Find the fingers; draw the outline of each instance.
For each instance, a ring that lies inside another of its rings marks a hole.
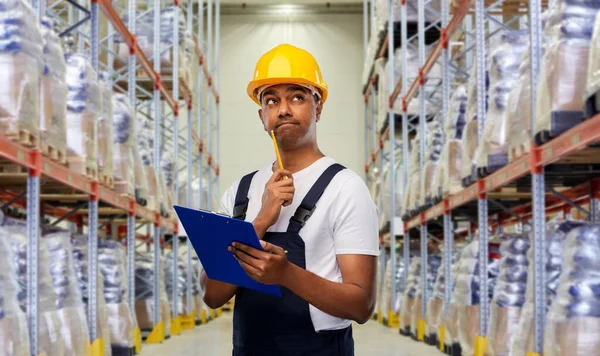
[[[289,181],[293,180],[292,178],[292,174],[288,171],[286,170],[278,169],[273,172],[273,174],[270,178],[267,183],[267,185],[280,181]],[[288,178],[287,180],[281,179],[285,176],[289,177]]]
[[[259,264],[260,260],[252,256],[234,248],[233,248],[232,252],[237,261],[241,261],[257,269],[259,269]]]
[[[264,259],[267,254],[266,252],[260,250],[250,246],[240,243],[233,242],[231,247],[233,252],[239,256],[246,254],[250,256],[255,259]],[[249,260],[246,262],[251,263]],[[240,250],[243,253],[239,253]]]
[[[240,259],[234,254],[234,256],[240,265],[249,276],[255,280],[261,276],[262,272],[253,266],[247,263]]]
[[[263,240],[260,241],[261,245],[265,251],[274,254],[281,255],[285,255],[285,251],[284,249],[280,247],[269,243]]]

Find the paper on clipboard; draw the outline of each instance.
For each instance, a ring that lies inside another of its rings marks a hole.
[[[233,242],[239,242],[262,250],[258,237],[251,223],[212,212],[187,208],[175,205],[174,208],[185,231],[206,273],[208,278],[277,296],[281,296],[281,291],[278,285],[266,285],[255,281],[248,276],[228,248]]]

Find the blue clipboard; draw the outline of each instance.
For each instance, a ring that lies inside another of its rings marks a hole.
[[[197,210],[175,205],[174,208],[187,235],[207,274],[208,278],[281,297],[281,291],[279,285],[267,285],[257,282],[249,277],[228,249],[232,242],[239,242],[263,250],[252,223],[204,210]]]

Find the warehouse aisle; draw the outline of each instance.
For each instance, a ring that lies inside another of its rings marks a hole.
[[[201,354],[207,356],[231,356],[231,340],[232,314],[224,313],[221,317],[210,323],[184,333],[160,345],[143,345],[141,356],[162,356],[166,355],[193,356]],[[396,330],[386,328],[372,321],[364,325],[355,325],[354,330],[354,335],[356,346],[356,356],[370,355],[385,356],[409,356],[413,355],[426,356],[439,356],[444,354],[425,344],[415,342],[399,335]]]

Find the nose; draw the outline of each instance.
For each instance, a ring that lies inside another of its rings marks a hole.
[[[289,104],[287,101],[287,100],[284,99],[280,101],[280,105],[278,107],[278,117],[280,118],[287,117],[291,116],[291,112]]]

